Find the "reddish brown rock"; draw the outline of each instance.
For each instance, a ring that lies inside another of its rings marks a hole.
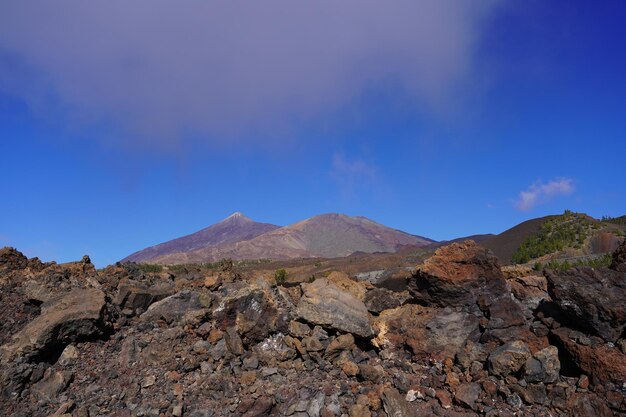
[[[476,305],[479,296],[500,296],[506,292],[506,284],[497,259],[491,252],[472,241],[466,241],[462,243],[454,243],[439,249],[416,270],[413,280],[409,284],[409,291],[417,301],[430,305],[467,307]]]
[[[613,382],[622,385],[626,379],[626,356],[619,349],[602,344],[594,346],[581,344],[570,338],[571,330],[565,327],[562,327],[551,331],[553,335],[558,338],[563,347],[571,356],[578,367],[591,377],[594,384],[603,384],[607,382]]]

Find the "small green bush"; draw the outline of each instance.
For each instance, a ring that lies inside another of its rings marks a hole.
[[[287,274],[286,270],[284,269],[279,269],[275,271],[275,280],[278,285],[282,285],[286,282]]]

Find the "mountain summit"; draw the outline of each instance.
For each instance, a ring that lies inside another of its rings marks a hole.
[[[280,227],[272,224],[255,222],[240,212],[236,212],[223,220],[213,225],[191,234],[178,238],[138,251],[123,259],[122,262],[145,262],[163,256],[175,253],[183,253],[193,251],[198,249],[249,240]]]
[[[319,257],[331,258],[347,256],[356,252],[393,252],[406,245],[421,246],[431,244],[432,240],[387,227],[361,216],[351,217],[343,214],[331,213],[315,216],[285,227],[280,227],[252,221],[240,213],[236,213],[219,223],[191,235],[149,248],[128,257],[122,261],[149,262],[168,264],[211,262],[222,258],[245,259],[259,259],[263,258],[280,259]]]

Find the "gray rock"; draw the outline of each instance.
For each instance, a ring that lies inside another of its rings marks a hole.
[[[364,302],[368,310],[375,313],[379,313],[387,309],[391,309],[400,306],[403,300],[400,298],[399,294],[384,288],[374,288],[366,293],[364,297]]]
[[[52,302],[45,307],[40,315],[30,322],[27,326],[14,336],[12,342],[2,346],[0,350],[2,354],[3,361],[8,361],[17,356],[33,357],[55,349],[59,346],[63,346],[81,339],[99,335],[104,331],[103,314],[105,303],[105,294],[98,289],[90,288],[88,289],[77,289]]]
[[[139,312],[143,312],[152,304],[173,294],[174,292],[171,288],[161,287],[148,287],[134,280],[124,279],[118,287],[118,292],[115,298],[114,303],[118,305],[122,311],[126,311],[129,315],[133,315]]]
[[[304,293],[297,306],[296,314],[306,321],[316,324],[355,334],[364,337],[369,337],[374,334],[370,322],[370,317],[367,309],[363,302],[349,293],[341,290],[326,279],[321,278],[310,284],[303,285]]]
[[[458,386],[455,393],[454,398],[458,403],[466,407],[476,410],[476,403],[482,391],[481,386],[476,383],[466,383]]]
[[[64,391],[71,381],[72,377],[72,374],[67,372],[60,372],[49,369],[42,380],[35,384],[32,388],[32,392],[39,400],[50,401],[55,399],[60,393]]]
[[[382,393],[382,398],[383,406],[385,411],[389,417],[410,417],[414,415],[414,414],[409,407],[409,405],[403,396],[394,388],[385,388]]]
[[[494,375],[503,376],[518,372],[522,367],[531,354],[529,347],[525,342],[517,340],[512,342],[507,343],[494,350],[489,357],[488,361],[490,373]]]
[[[152,304],[145,313],[140,316],[142,321],[156,321],[162,319],[169,324],[176,323],[183,319],[187,313],[201,311],[208,307],[207,303],[202,299],[198,293],[190,291],[182,291],[177,293]]]
[[[524,377],[529,382],[537,382],[554,383],[558,378],[560,370],[560,362],[558,356],[558,349],[554,346],[549,346],[537,352],[526,360],[525,365]]]

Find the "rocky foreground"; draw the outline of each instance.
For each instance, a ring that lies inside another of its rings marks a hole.
[[[227,262],[220,271],[146,274],[127,264],[96,271],[86,256],[82,262],[61,265],[30,259],[10,248],[0,250],[0,414],[8,416],[291,416],[306,417],[329,416],[626,416],[626,242],[616,253],[610,269],[574,268],[562,273],[549,271],[543,276],[521,267],[501,268],[493,254],[470,241],[441,248],[414,272],[404,288],[389,289],[353,280],[341,272],[294,286],[282,286],[265,279],[242,279]]]

